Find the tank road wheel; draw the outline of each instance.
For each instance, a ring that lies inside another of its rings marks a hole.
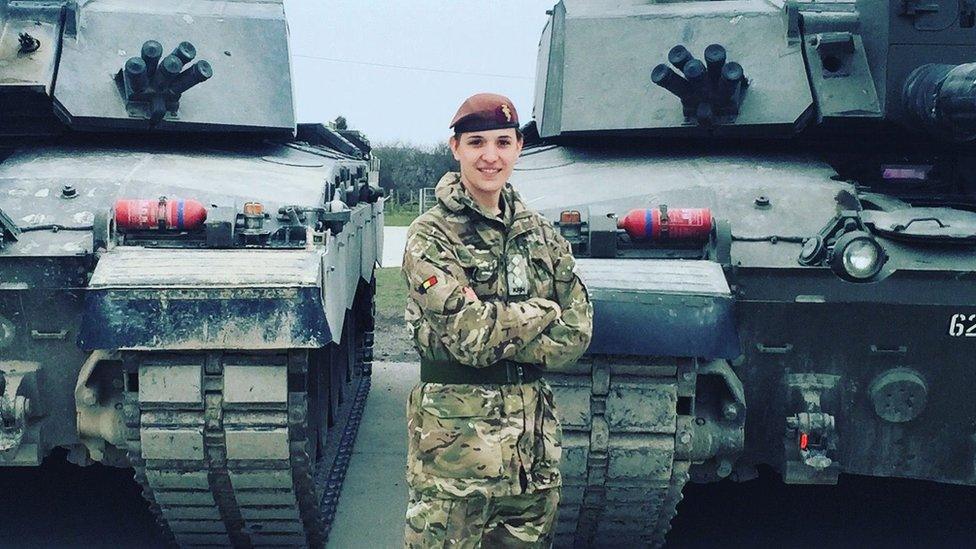
[[[315,428],[317,432],[314,459],[317,464],[323,457],[325,447],[329,440],[328,432],[332,424],[330,420],[331,397],[330,392],[330,355],[326,349],[315,349],[310,352],[314,367],[310,368],[309,379],[309,412],[310,424],[314,423]]]
[[[556,547],[655,547],[663,545],[688,475],[690,462],[682,457],[683,426],[690,418],[678,414],[691,408],[695,385],[694,363],[673,360],[607,361],[605,357],[594,357],[592,363],[578,362],[573,372],[546,375],[552,385],[563,426],[563,488],[555,539]]]
[[[336,511],[347,469],[350,462],[359,424],[362,418],[371,384],[369,375],[362,375],[356,367],[356,325],[352,320],[356,316],[350,315],[346,320],[344,332],[341,337],[342,345],[330,345],[335,360],[332,379],[338,383],[342,376],[341,372],[351,372],[351,383],[342,383],[338,385],[339,394],[342,395],[339,406],[334,406],[335,414],[336,432],[330,436],[326,449],[326,461],[332,467],[320,469],[317,479],[324,488],[324,493],[320,501],[326,530],[324,535],[328,536]]]
[[[323,429],[310,396],[320,394],[311,388],[324,361],[313,359],[315,353],[303,349],[263,353],[229,351],[189,353],[126,353],[123,358],[126,375],[125,409],[129,456],[144,493],[164,530],[181,546],[206,545],[323,547],[325,534],[314,477],[316,449]]]
[[[329,344],[328,349],[332,366],[329,377],[329,392],[330,396],[329,417],[330,426],[338,423],[344,414],[343,409],[353,397],[349,390],[349,386],[355,376],[357,362],[357,340],[356,329],[357,325],[354,321],[356,317],[355,312],[347,312],[342,333],[338,344]]]
[[[342,341],[342,346],[345,353],[345,361],[346,367],[344,371],[344,381],[347,383],[351,382],[359,374],[358,367],[359,348],[357,332],[358,322],[356,311],[347,311],[344,326]]]
[[[330,415],[334,424],[336,418],[342,413],[340,409],[346,404],[350,397],[347,391],[348,384],[352,381],[356,366],[357,353],[354,314],[347,311],[345,317],[343,330],[338,344],[330,344],[330,349],[332,369],[330,379],[330,393],[332,397],[334,415]]]
[[[342,399],[342,395],[344,386],[342,370],[344,369],[345,355],[341,344],[330,344],[326,351],[330,357],[330,364],[336,365],[330,369],[327,376],[327,391],[329,395],[328,404],[328,421],[330,428],[339,422],[340,406]]]
[[[363,284],[360,289],[361,302],[357,308],[358,313],[357,318],[358,353],[357,358],[357,368],[365,375],[371,375],[372,369],[375,326],[375,300],[376,282],[375,278],[368,284]]]

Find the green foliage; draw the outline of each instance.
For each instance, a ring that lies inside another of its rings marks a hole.
[[[385,201],[384,222],[384,226],[409,226],[412,221],[419,215],[419,206],[417,202],[409,201],[410,202],[399,203],[392,201]]]
[[[433,147],[421,147],[400,143],[375,146],[372,151],[373,156],[380,159],[380,186],[388,191],[385,214],[385,226],[408,226],[419,214],[420,189],[435,186],[444,173],[457,170],[457,166],[447,143]]]
[[[418,190],[425,187],[433,187],[445,172],[458,170],[449,147],[446,143],[430,148],[425,148],[399,143],[390,145],[381,145],[373,148],[372,154],[381,159],[380,186],[391,191],[396,189],[401,197],[415,196]]]
[[[377,284],[375,300],[377,316],[381,318],[391,318],[398,317],[402,318],[406,302],[406,286],[399,267],[377,269],[375,273]]]
[[[332,126],[337,130],[344,130],[348,129],[347,121],[345,117],[340,115],[333,121]]]

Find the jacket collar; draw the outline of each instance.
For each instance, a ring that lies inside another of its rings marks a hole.
[[[531,213],[510,183],[506,183],[501,193],[502,199],[505,203],[505,212],[504,221],[486,211],[474,200],[461,183],[460,172],[448,172],[441,179],[435,189],[435,195],[439,202],[448,210],[455,213],[461,213],[467,208],[481,217],[493,223],[503,223],[507,226],[515,224],[521,220],[531,216]]]

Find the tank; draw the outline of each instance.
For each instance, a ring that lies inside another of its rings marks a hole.
[[[595,307],[593,343],[583,361],[550,377],[562,415],[564,488],[557,528],[558,546],[656,546],[664,543],[685,483],[754,479],[758,465],[772,466],[787,484],[835,484],[840,474],[921,479],[949,484],[976,486],[976,379],[971,368],[976,341],[976,174],[973,109],[976,78],[976,6],[957,0],[722,1],[564,0],[555,5],[540,41],[533,122],[525,128],[527,144],[512,180],[526,201],[545,214],[571,243]]]
[[[61,2],[0,0],[0,467],[35,466],[60,447],[73,463],[131,467],[167,539],[179,545],[323,546],[369,383],[373,328],[374,269],[382,246],[383,202],[365,135],[296,122],[286,21],[282,1],[185,1],[172,6],[131,0]]]

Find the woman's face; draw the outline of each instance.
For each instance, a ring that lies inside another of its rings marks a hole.
[[[463,182],[473,194],[488,195],[500,192],[510,177],[517,159],[522,149],[522,140],[518,138],[515,128],[462,133],[459,139],[451,137],[450,144],[454,157],[459,163]]]

